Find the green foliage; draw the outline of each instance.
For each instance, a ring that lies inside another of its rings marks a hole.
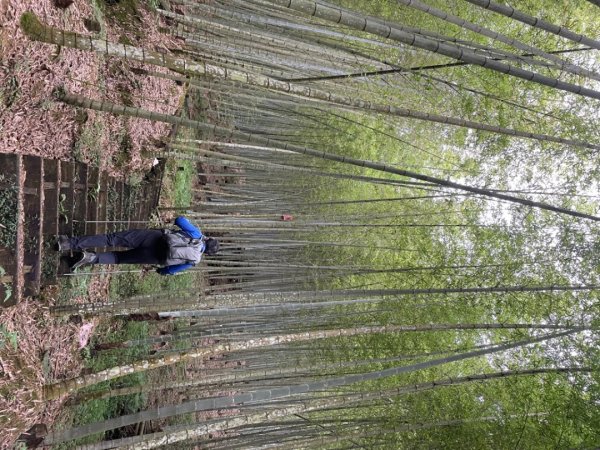
[[[145,2],[150,8],[157,9],[160,5],[160,0],[145,0]]]
[[[0,348],[8,345],[12,347],[14,351],[18,349],[18,340],[19,338],[18,333],[8,331],[5,326],[0,324]]]
[[[64,277],[59,280],[59,293],[58,304],[67,304],[71,302],[73,298],[80,297],[87,298],[89,291],[89,286],[92,279],[92,275],[78,275],[76,276]]]
[[[173,207],[185,207],[192,204],[192,188],[196,173],[196,165],[191,161],[182,160],[184,161],[170,161],[167,166],[172,176],[173,183],[172,190]]]
[[[82,425],[136,412],[143,408],[145,401],[145,397],[139,393],[130,395],[101,399],[90,400],[74,407],[73,416],[73,426]],[[130,348],[103,351],[93,355],[86,348],[83,353],[87,368],[93,372],[95,372],[139,359],[147,356],[148,346],[139,346]],[[149,332],[149,325],[145,322],[131,322],[121,323],[116,319],[112,321],[103,323],[102,328],[95,333],[96,338],[91,341],[90,346],[94,345],[97,339],[101,339],[103,343],[108,342],[117,342],[136,339],[141,339],[147,336]],[[90,391],[105,389],[109,387],[125,387],[141,385],[145,383],[146,378],[144,374],[132,374],[115,381],[101,383],[93,387]],[[98,442],[104,438],[104,434],[98,434],[62,445],[58,448],[66,449],[87,443]]]
[[[116,168],[124,168],[129,162],[131,158],[132,143],[131,138],[124,129],[120,137],[119,150],[113,157],[113,162]]]
[[[357,228],[322,228],[310,237],[316,241],[370,244],[371,248],[309,248],[304,256],[308,263],[323,265],[346,265],[376,269],[428,267],[432,270],[358,274],[339,273],[329,284],[323,283],[318,287],[344,289],[359,287],[397,289],[490,286],[521,286],[570,285],[574,279],[596,280],[597,261],[586,224],[550,214],[485,202],[477,198],[455,197],[406,201],[316,206],[310,212],[332,221],[338,215],[356,219]],[[341,420],[356,417],[380,417],[393,428],[399,423],[428,425],[418,431],[386,434],[386,442],[398,448],[413,448],[426,441],[435,447],[463,448],[466,441],[475,448],[513,448],[518,445],[542,448],[584,445],[597,439],[595,414],[577,421],[569,399],[584,397],[583,391],[572,388],[569,379],[585,379],[585,375],[543,375],[456,386],[402,396],[382,406],[375,404],[337,415]],[[422,173],[468,180],[469,184],[511,189],[544,189],[543,178],[550,174],[554,181],[570,175],[571,168],[553,166],[546,152],[559,152],[554,146],[530,144],[515,146],[509,138],[456,130],[448,131],[426,124],[348,114],[343,117],[323,117],[335,131],[330,138],[318,136],[325,150],[356,158],[382,161]],[[473,294],[388,297],[379,305],[343,306],[332,326],[348,327],[363,324],[491,323],[536,323],[577,322],[584,306],[583,295],[568,293],[514,293],[508,294]],[[432,359],[433,355],[471,349],[485,342],[503,342],[527,337],[525,331],[445,331],[362,336],[317,343],[319,358],[335,362],[378,360],[391,357],[391,362],[362,365],[355,370],[365,372]],[[548,356],[549,349],[539,346],[514,352],[512,356],[474,359],[360,385],[360,389],[375,391],[451,377],[483,373],[530,364],[543,367],[561,364]],[[416,196],[425,194],[412,187],[329,179],[309,194],[309,203]],[[454,108],[461,115],[474,115],[483,108],[496,112],[488,100],[481,105],[472,96],[442,97],[436,90],[427,93],[434,108]],[[516,122],[514,111],[506,106],[504,116],[483,118],[523,129],[527,121]],[[565,205],[580,210],[598,211],[583,198]],[[393,179],[380,173],[343,168],[344,172]],[[574,170],[590,173],[594,156]],[[567,181],[574,193],[583,188],[576,177]],[[435,142],[430,136],[444,133],[448,140]],[[438,223],[444,226],[415,228],[410,225]],[[341,170],[332,163],[321,163],[324,169]],[[579,365],[578,358],[562,362],[566,365]],[[502,83],[497,92],[510,93]],[[377,250],[377,245],[398,250]],[[469,152],[468,147],[478,148],[479,153]]]
[[[18,216],[15,212],[17,211],[17,187],[14,175],[8,174],[0,174],[0,246],[10,248],[14,248],[18,225]]]
[[[92,122],[86,122],[82,129],[78,139],[73,148],[73,155],[76,160],[92,164],[99,167],[102,154],[102,145],[100,141],[103,132],[102,128],[102,124],[99,120]]]
[[[4,303],[8,301],[12,296],[12,284],[10,283],[2,283],[1,285],[4,291],[4,297],[2,300],[0,297],[0,301]],[[1,265],[0,268],[0,278],[6,275],[6,271]]]
[[[309,245],[299,257],[306,264],[339,267],[309,287],[324,289],[455,289],[506,286],[519,287],[598,284],[598,229],[596,225],[551,213],[465,195],[380,172],[337,163],[311,160],[312,168],[348,175],[350,179],[291,176],[287,181],[301,193],[309,206],[297,219],[320,221],[307,239],[317,242],[356,245],[346,247]],[[338,155],[381,162],[423,174],[502,191],[595,214],[600,210],[597,200],[598,154],[581,149],[398,117],[297,107],[307,126],[292,137]],[[384,436],[386,448],[550,448],[592,447],[599,441],[600,415],[594,406],[600,399],[596,372],[517,375],[445,386],[433,383],[429,388],[325,414],[341,420],[378,419],[377,440]],[[336,88],[361,100],[527,131],[598,143],[598,106],[589,100],[469,65],[408,71],[397,76],[346,80]],[[339,307],[325,317],[330,327],[391,324],[546,324],[589,323],[597,314],[598,293],[554,292],[549,288],[546,292],[466,293],[385,296],[380,302]],[[374,334],[310,343],[320,362],[352,363],[352,370],[363,373],[440,358],[493,344],[524,340],[543,331],[501,330],[451,330]],[[597,366],[596,333],[592,331],[484,357],[473,358],[347,387],[346,392],[385,390],[486,373],[532,368]],[[334,0],[338,4],[414,27],[504,50],[514,50],[391,1]],[[570,44],[461,1],[429,0],[430,4],[548,51],[568,48]],[[568,7],[566,3],[528,0],[519,5],[524,11],[596,36],[600,25],[590,6]],[[354,50],[403,67],[423,67],[450,62],[444,57],[398,45],[381,48],[373,37],[356,31],[348,34],[366,38],[352,43]],[[182,288],[199,282],[191,272],[177,278],[123,274],[111,282],[111,298]],[[168,162],[166,191],[174,206],[190,206],[196,167],[191,161]],[[140,407],[139,398],[91,401],[81,408],[82,423]],[[94,371],[145,354],[143,349],[104,352],[89,362]],[[352,447],[383,447],[375,438],[357,438]],[[129,328],[107,336],[109,341],[148,331]],[[579,83],[577,77],[538,67],[540,73]],[[598,65],[586,52],[569,60]],[[527,64],[517,60],[510,63],[531,70]],[[142,378],[127,378],[126,383],[142,383]],[[127,9],[136,3],[122,2]]]
[[[110,288],[111,297],[116,298],[126,298],[131,296],[185,289],[200,282],[198,274],[188,271],[175,276],[162,276],[151,271],[144,275],[141,270],[137,272],[117,274],[111,279]]]

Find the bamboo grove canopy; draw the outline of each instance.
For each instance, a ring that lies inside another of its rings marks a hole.
[[[175,322],[171,332],[98,345],[98,350],[139,349],[135,360],[45,386],[45,400],[65,399],[72,408],[112,398],[169,398],[171,403],[147,403],[137,411],[50,433],[43,442],[49,446],[75,441],[83,448],[263,448],[590,448],[600,443],[598,368],[598,166],[600,103],[600,8],[595,0],[573,0],[568,3],[532,0],[519,9],[487,0],[336,0],[332,2],[305,0],[171,0],[170,7],[155,10],[177,47],[159,50],[49,26],[30,12],[21,17],[21,29],[40,46],[59,45],[66,51],[91,52],[123,61],[140,80],[155,76],[185,84],[189,98],[210,98],[200,116],[167,115],[107,98],[101,90],[87,97],[59,88],[53,99],[71,107],[172,124],[180,129],[155,155],[193,163],[202,178],[189,205],[178,209],[224,243],[222,252],[191,271],[207,282],[87,303],[56,305],[52,313],[118,316],[150,314]],[[152,425],[134,435],[111,432],[143,423]],[[121,381],[145,375],[147,382],[130,385]],[[154,355],[147,354],[152,345],[162,345]],[[185,375],[172,379],[173,367]]]

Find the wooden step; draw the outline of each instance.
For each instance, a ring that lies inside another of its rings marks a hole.
[[[23,210],[25,219],[22,226],[17,226],[16,235],[8,247],[0,247],[0,306],[14,304],[20,298],[17,268],[21,260],[24,283],[24,295],[36,295],[41,286],[56,283],[56,275],[68,272],[68,263],[54,250],[55,236],[59,234],[74,235],[97,234],[135,228],[143,228],[158,201],[162,173],[155,172],[139,185],[133,186],[112,178],[106,173],[82,163],[70,161],[45,160],[40,157],[0,154],[0,192],[8,192],[7,187],[14,186],[14,200]],[[24,243],[23,253],[17,252],[17,240]],[[18,191],[19,180],[24,180],[22,189]]]
[[[60,162],[56,160],[45,160],[44,165],[44,205],[43,234],[45,237],[58,235],[59,202],[60,196]]]
[[[61,161],[58,168],[60,175],[60,182],[59,203],[58,207],[59,213],[59,234],[72,235],[73,233],[73,222],[72,217],[73,212],[74,196],[75,191],[72,185],[73,181],[74,167],[73,163],[68,161]]]
[[[106,220],[110,222],[107,225],[107,232],[113,232],[118,230],[118,224],[116,223],[119,219],[121,213],[121,209],[119,189],[119,185],[120,181],[110,178],[109,183],[107,196],[106,215]]]
[[[100,175],[98,196],[98,200],[96,204],[96,215],[98,223],[97,222],[96,233],[99,234],[105,234],[108,229],[106,221],[107,220],[107,216],[109,185],[109,178],[107,173],[103,171]]]
[[[88,185],[87,181],[88,177],[88,166],[80,162],[72,163],[73,179],[75,183],[73,191],[73,208],[71,214],[73,224],[72,229],[72,235],[85,235],[87,230],[86,231],[85,221],[87,217],[88,197]]]
[[[18,199],[17,189],[18,160],[16,154],[0,154],[0,166],[3,170],[0,174],[0,212],[3,214],[0,218],[0,250],[0,306],[7,307],[16,303],[17,299],[16,291],[17,287],[17,257],[16,253],[17,231],[18,226],[16,217],[12,214],[17,214],[16,207]]]
[[[87,175],[87,204],[85,220],[85,235],[93,235],[98,234],[97,213],[98,209],[97,204],[99,200],[100,186],[100,176],[98,168],[93,167],[89,167]]]
[[[44,161],[43,183],[44,189],[43,217],[42,232],[44,239],[44,244],[42,249],[41,268],[41,276],[40,285],[47,285],[55,284],[57,280],[56,276],[59,264],[59,255],[54,248],[56,237],[59,233],[59,224],[61,212],[59,208],[60,198],[60,161],[48,159]]]
[[[23,204],[25,215],[25,219],[23,224],[24,232],[23,265],[32,269],[24,271],[24,296],[34,296],[39,292],[41,276],[42,249],[44,242],[42,231],[43,215],[44,192],[42,180],[43,180],[44,166],[43,159],[25,154],[23,157],[23,166],[25,174],[25,180],[23,188],[24,196]]]

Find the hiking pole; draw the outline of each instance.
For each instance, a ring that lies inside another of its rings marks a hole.
[[[152,266],[148,269],[144,268],[140,269],[122,270],[105,271],[93,272],[78,272],[63,274],[60,276],[66,276],[70,277],[77,276],[98,275],[111,274],[109,275],[115,274],[138,273],[142,275],[149,273],[154,271],[156,267]]]
[[[141,273],[141,271],[139,270],[123,270],[119,271],[113,271],[91,272],[79,272],[63,274],[62,276],[67,276],[71,277],[78,276],[97,275],[110,274],[114,274],[135,273]]]
[[[140,221],[118,220],[73,220],[73,222],[88,223],[105,223],[126,224],[154,224],[158,222],[156,221]]]

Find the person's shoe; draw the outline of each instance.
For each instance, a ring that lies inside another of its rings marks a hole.
[[[69,238],[65,235],[58,235],[57,239],[56,246],[57,251],[62,252],[66,252],[72,250],[72,247]]]
[[[82,254],[81,258],[75,263],[71,266],[71,270],[74,271],[79,268],[88,265],[96,263],[98,259],[96,253],[92,252],[83,251]]]

